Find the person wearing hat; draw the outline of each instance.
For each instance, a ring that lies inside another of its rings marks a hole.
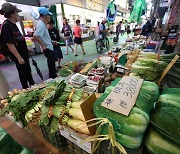
[[[101,23],[100,26],[100,34],[102,35],[102,39],[105,39],[107,35],[107,31],[110,29],[106,28],[106,26],[107,20],[104,18]]]
[[[34,33],[34,37],[40,45],[46,58],[47,58],[47,62],[49,71],[49,78],[55,78],[57,77],[56,72],[55,61],[53,47],[53,43],[50,37],[47,27],[46,27],[47,25],[50,21],[50,16],[52,15],[51,11],[50,13],[46,7],[40,7],[38,10],[40,15],[40,19],[36,27],[36,29]]]
[[[49,34],[53,42],[53,47],[54,51],[55,61],[59,62],[58,63],[57,69],[63,68],[60,66],[61,60],[62,58],[63,60],[63,57],[61,49],[59,42],[60,41],[60,37],[58,29],[57,30],[54,26],[55,23],[53,19],[52,18],[48,24],[47,25],[47,29],[48,27]]]
[[[22,11],[17,8],[17,7],[9,3],[4,3],[1,7],[0,14],[7,18],[2,25],[1,33],[1,37],[0,38],[2,42],[7,48],[9,52],[9,57],[10,55],[11,60],[15,62],[17,70],[18,70],[19,78],[23,88],[28,88],[30,84],[31,85],[34,85],[35,83],[32,76],[29,61],[29,53],[24,36],[21,34],[17,26],[16,27],[16,23],[20,21],[20,17],[18,13]]]

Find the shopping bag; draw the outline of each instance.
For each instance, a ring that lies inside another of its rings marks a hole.
[[[68,40],[69,41],[69,45],[74,45],[74,42],[71,36],[70,36]]]

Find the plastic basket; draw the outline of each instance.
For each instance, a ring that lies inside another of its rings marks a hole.
[[[46,140],[55,147],[61,151],[65,150],[67,147],[67,139],[63,137],[60,133],[61,132],[56,132],[55,134],[51,134],[50,132],[50,128],[47,126],[43,126],[41,125],[40,127],[43,135]]]

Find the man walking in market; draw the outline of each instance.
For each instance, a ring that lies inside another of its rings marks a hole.
[[[45,56],[46,56],[47,60],[48,67],[49,71],[49,78],[55,78],[57,77],[56,73],[55,60],[54,55],[53,46],[48,30],[46,26],[50,21],[50,16],[52,15],[51,11],[50,13],[46,7],[40,7],[38,10],[40,15],[40,19],[36,27],[36,30],[34,34],[34,37],[41,46],[42,49]]]

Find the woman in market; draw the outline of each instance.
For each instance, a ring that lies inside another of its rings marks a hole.
[[[68,23],[66,18],[64,18],[63,23],[63,27],[61,31],[62,34],[63,32],[65,39],[66,47],[66,51],[65,55],[69,54],[68,53],[68,51],[69,47],[70,47],[73,53],[74,49],[70,46],[73,45],[72,32],[70,25]]]
[[[20,21],[20,17],[18,13],[22,11],[17,8],[17,7],[9,3],[4,3],[1,8],[0,13],[6,18],[7,18],[4,22],[2,26],[1,35],[1,40],[9,52],[9,56],[11,57],[11,60],[15,62],[17,70],[18,70],[19,78],[23,88],[27,88],[31,85],[34,85],[35,83],[32,76],[29,61],[29,53],[24,36],[21,33],[16,25],[16,23]]]
[[[61,49],[59,43],[60,38],[59,33],[59,32],[54,26],[55,23],[53,19],[52,18],[48,24],[47,25],[47,29],[48,27],[49,34],[52,40],[53,44],[55,59],[55,61],[58,61],[58,64],[57,69],[58,69],[62,68],[60,64],[61,63],[61,59],[63,59],[63,57]]]
[[[75,45],[74,55],[77,56],[78,56],[77,53],[77,45],[79,44],[81,47],[83,55],[85,54],[84,48],[83,45],[81,36],[82,34],[82,29],[80,27],[80,20],[78,20],[80,19],[76,20],[76,27],[75,25],[73,33],[75,37],[74,41]]]

